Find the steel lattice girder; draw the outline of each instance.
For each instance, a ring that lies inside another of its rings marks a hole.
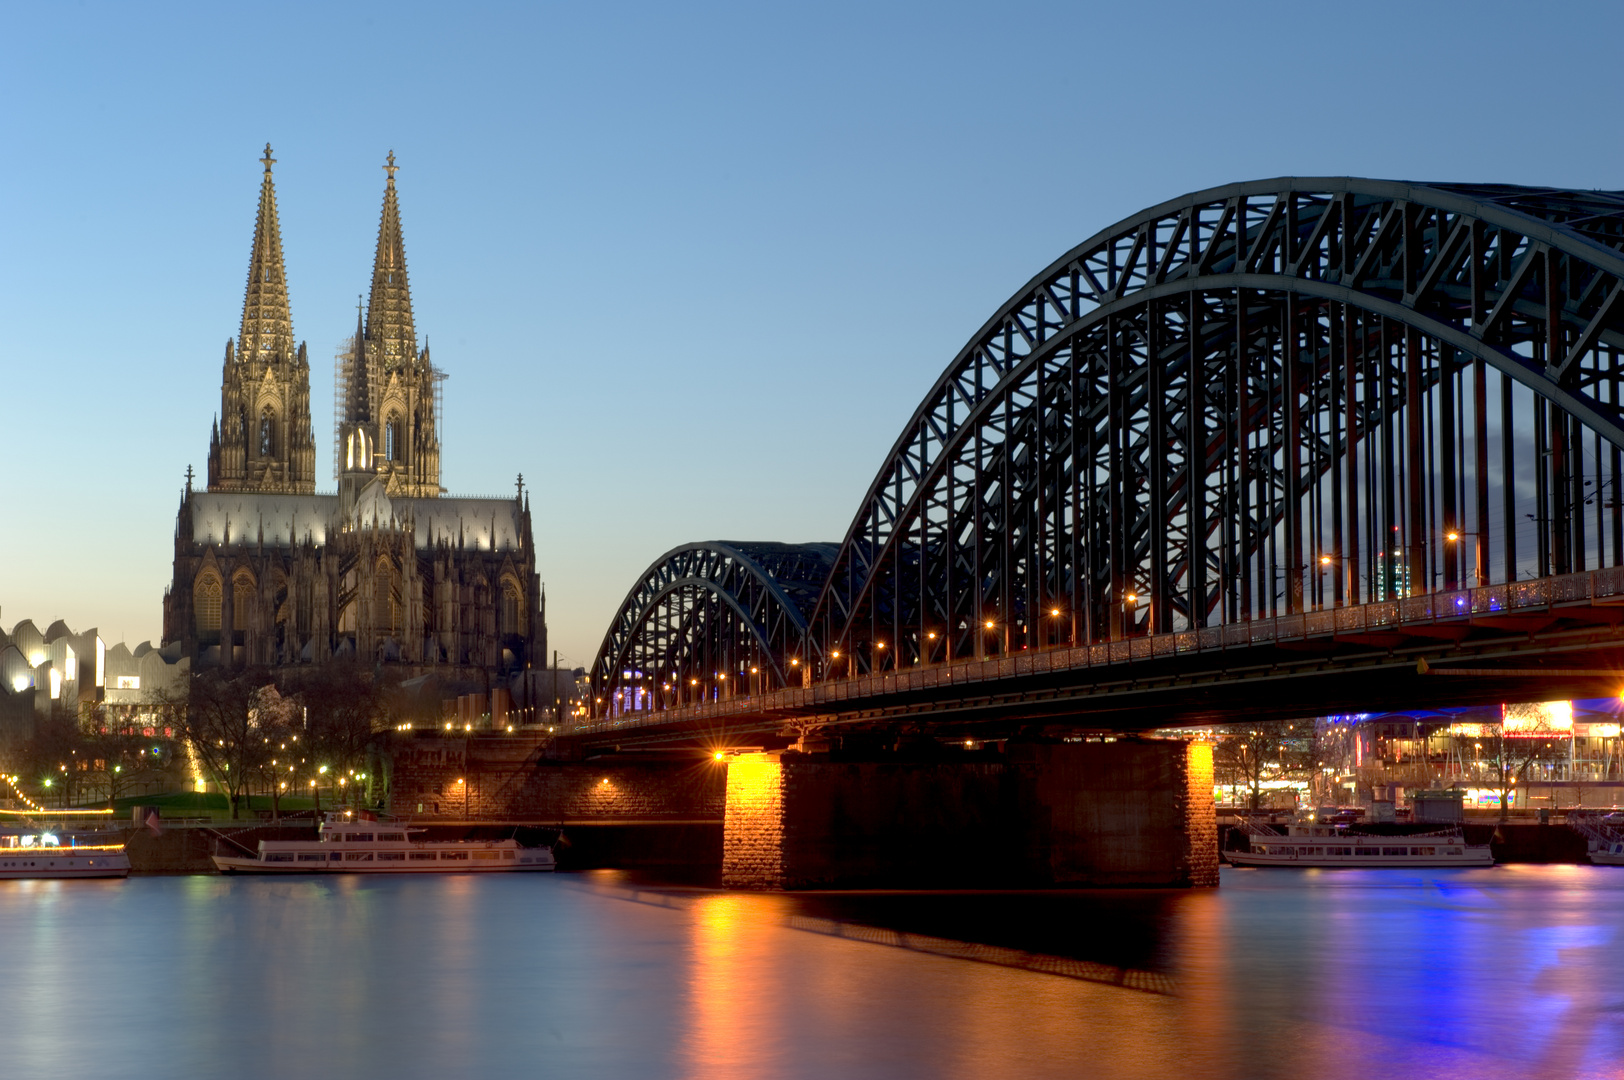
[[[805,616],[827,576],[838,545],[710,542],[679,546],[654,561],[625,598],[599,650],[591,673],[595,694],[609,702],[615,692],[637,688],[649,691],[664,684],[686,685],[693,678],[708,686],[717,672],[735,676],[756,665],[766,677],[763,689],[786,685],[786,666],[802,649],[807,624]]]
[[[999,310],[957,357],[903,431],[847,535],[809,623],[808,645],[825,674],[842,643],[859,671],[875,664],[874,644],[894,639],[894,663],[985,651],[990,620],[995,651],[1056,638],[1090,640],[1148,628],[1241,621],[1306,602],[1358,602],[1361,564],[1369,596],[1440,564],[1446,582],[1462,573],[1459,549],[1440,555],[1439,529],[1473,532],[1481,576],[1494,526],[1509,576],[1517,575],[1517,510],[1531,504],[1540,574],[1603,559],[1609,523],[1618,560],[1619,347],[1624,345],[1624,194],[1331,179],[1260,181],[1207,191],[1157,206],[1106,230],[1054,263]],[[1334,583],[1311,580],[1305,557],[1334,561]],[[1506,433],[1491,471],[1490,410]],[[1126,595],[1148,589],[1146,610],[1122,611]],[[1054,604],[1066,623],[1042,628],[1040,611]],[[1584,506],[1596,505],[1596,533],[1585,536]],[[1484,379],[1486,366],[1501,372],[1498,388]]]

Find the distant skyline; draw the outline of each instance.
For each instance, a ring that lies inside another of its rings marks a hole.
[[[1616,4],[1563,4],[1561,18],[1530,19],[1518,4],[991,5],[855,4],[776,9],[742,5],[281,5],[271,20],[260,10],[88,3],[0,10],[0,530],[0,625],[61,618],[113,640],[158,640],[178,496],[188,465],[203,473],[226,339],[237,334],[264,144],[272,144],[296,338],[309,343],[319,484],[331,487],[332,360],[368,284],[388,151],[395,153],[416,324],[446,372],[443,479],[452,493],[509,495],[521,470],[531,493],[552,640],[569,666],[589,666],[610,616],[642,570],[669,547],[696,539],[839,541],[902,425],[964,342],[1027,279],[1072,246],[1140,208],[1217,183],[1281,175],[1341,175],[1624,188],[1614,50],[1624,18]]]

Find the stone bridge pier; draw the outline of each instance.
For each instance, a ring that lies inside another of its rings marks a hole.
[[[1210,744],[1158,739],[1116,738],[1074,742],[1020,743],[948,756],[856,751],[750,753],[733,756],[727,766],[722,862],[724,886],[751,889],[792,889],[840,887],[983,888],[1126,886],[1198,887],[1218,884],[1218,858]]]

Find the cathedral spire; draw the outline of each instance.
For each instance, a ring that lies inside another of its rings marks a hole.
[[[377,351],[379,370],[383,373],[415,363],[417,351],[395,179],[398,168],[392,149],[384,166],[387,176],[366,325],[366,338]]]
[[[240,361],[257,363],[291,360],[294,355],[292,325],[272,170],[275,160],[268,143],[262,161],[264,167],[239,340],[238,357]]]

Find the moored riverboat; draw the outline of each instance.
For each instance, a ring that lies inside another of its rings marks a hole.
[[[1462,828],[1454,827],[1405,835],[1375,835],[1357,832],[1344,826],[1316,824],[1290,826],[1284,834],[1267,825],[1257,824],[1244,827],[1250,849],[1225,851],[1225,857],[1235,866],[1348,868],[1357,867],[1488,867],[1495,863],[1489,846],[1466,843]]]
[[[1567,824],[1586,838],[1588,858],[1593,865],[1618,866],[1624,867],[1624,814],[1616,812],[1572,810],[1567,813]]]
[[[290,874],[356,873],[369,874],[433,873],[474,873],[554,870],[557,863],[550,848],[543,846],[522,846],[516,839],[432,841],[419,837],[425,830],[395,822],[346,820],[343,815],[328,814],[313,841],[261,840],[256,852],[238,855],[216,854],[211,857],[217,868],[226,873]]]
[[[60,834],[47,830],[29,832],[10,832],[0,835],[0,880],[13,879],[125,878],[130,873],[130,861],[124,844],[112,838],[113,834]]]

